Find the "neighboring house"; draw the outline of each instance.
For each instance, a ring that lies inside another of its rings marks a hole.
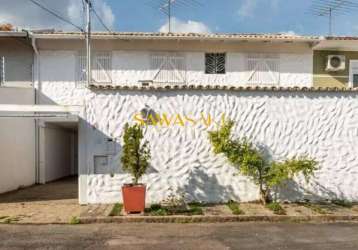
[[[320,42],[314,49],[314,67],[313,71],[314,75],[314,87],[321,87],[356,88],[358,87],[358,37],[327,37]]]
[[[36,180],[35,157],[35,123],[34,119],[23,118],[19,117],[9,117],[13,114],[7,113],[0,113],[0,193],[10,191],[20,187],[35,184]],[[33,50],[26,32],[6,32],[2,31],[0,34],[0,106],[3,104],[16,104],[31,105],[35,104],[35,92],[32,87],[33,79],[32,75],[33,57]]]
[[[0,31],[0,86],[13,87],[31,87],[33,82],[32,76],[33,56],[33,50],[27,34],[26,32],[12,32]]]
[[[314,88],[314,54],[324,38],[281,35],[235,34],[231,35],[209,34],[120,33],[93,33],[92,77],[90,86],[86,86],[86,64],[84,35],[76,32],[33,32],[30,36],[34,52],[33,83],[36,93],[36,114],[39,125],[37,138],[38,148],[36,152],[38,181],[42,183],[71,174],[79,174],[79,203],[112,203],[121,201],[121,185],[131,180],[128,174],[123,173],[120,162],[124,124],[138,122],[147,112],[168,118],[165,122],[146,126],[145,138],[149,140],[152,153],[151,168],[142,180],[148,187],[148,202],[159,202],[168,197],[171,191],[185,192],[189,199],[212,202],[230,200],[251,201],[258,198],[257,188],[250,179],[236,174],[223,158],[214,155],[207,137],[207,132],[214,129],[223,118],[233,119],[236,123],[235,132],[236,136],[244,136],[266,147],[273,158],[280,159],[297,155],[310,155],[320,161],[322,168],[317,174],[312,185],[306,186],[302,178],[296,179],[300,185],[292,186],[282,199],[315,198],[343,198],[358,201],[357,167],[358,163],[358,103],[354,89]]]

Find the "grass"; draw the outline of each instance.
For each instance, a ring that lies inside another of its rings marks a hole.
[[[324,215],[329,214],[329,213],[330,212],[325,209],[321,207],[317,204],[308,203],[304,203],[303,206],[304,206],[319,214],[320,214]]]
[[[240,215],[244,214],[243,210],[241,210],[238,203],[233,201],[229,201],[227,204],[228,208],[232,211],[232,214],[236,215]]]
[[[146,209],[146,213],[152,216],[160,216],[179,215],[184,215],[182,214],[189,215],[203,215],[204,213],[200,203],[191,203],[188,205],[188,209],[180,210],[174,209],[176,208],[171,208],[163,207],[162,205],[158,204],[153,204],[148,208]]]
[[[346,208],[352,208],[353,206],[353,204],[351,202],[339,199],[335,200],[332,200],[332,204]]]
[[[204,213],[202,208],[202,204],[200,203],[190,203],[189,206],[188,214],[191,215],[203,215]]]
[[[74,216],[72,216],[70,220],[69,224],[74,225],[80,224],[80,219],[78,217]]]
[[[119,216],[121,215],[122,207],[123,209],[123,204],[117,203],[113,206],[113,207],[110,213],[109,212],[109,216]]]
[[[18,222],[20,219],[18,217],[14,217],[4,216],[2,217],[3,221],[0,222],[0,223],[5,224],[11,224],[15,222]]]
[[[277,202],[273,202],[266,205],[267,210],[268,209],[271,210],[274,214],[279,215],[286,215],[286,212],[284,208]]]

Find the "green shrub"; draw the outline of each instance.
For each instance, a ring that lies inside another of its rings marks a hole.
[[[271,202],[271,198],[270,195],[271,191],[284,184],[289,180],[294,178],[297,174],[302,174],[308,182],[314,171],[318,169],[318,163],[313,159],[306,157],[295,157],[281,162],[269,161],[265,159],[264,155],[261,151],[245,138],[241,139],[236,139],[232,138],[231,132],[234,125],[233,121],[225,121],[221,127],[216,131],[209,131],[209,139],[213,147],[214,154],[223,154],[236,169],[243,175],[251,177],[254,182],[259,186],[260,195],[260,199],[263,204]]]
[[[271,202],[273,203],[266,204],[266,208],[267,208],[273,212],[274,214],[279,215],[285,215],[286,213],[286,212],[282,206],[279,203],[275,202]]]
[[[78,217],[74,216],[70,219],[70,220],[69,224],[73,225],[80,224],[80,219]]]
[[[227,204],[228,208],[231,210],[234,215],[240,215],[244,214],[244,211],[241,210],[238,203],[233,201],[229,201]]]
[[[121,160],[123,170],[131,174],[133,178],[133,184],[138,184],[139,179],[144,175],[146,171],[149,166],[149,162],[151,157],[150,152],[148,145],[148,141],[142,142],[143,137],[144,137],[142,128],[138,125],[130,126],[126,123],[124,130],[124,137],[123,154]]]
[[[113,206],[113,207],[109,215],[110,216],[119,216],[121,215],[122,207],[123,209],[123,204],[117,203]]]
[[[159,204],[152,204],[150,207],[151,211],[159,210],[163,207]]]
[[[201,203],[193,202],[191,203],[189,203],[189,207],[188,212],[189,215],[203,215],[204,213],[202,208],[202,204]]]

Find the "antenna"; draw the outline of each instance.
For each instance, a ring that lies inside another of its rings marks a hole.
[[[353,11],[358,10],[358,3],[354,0],[313,0],[312,4],[309,11],[307,12],[315,16],[322,17],[328,17],[329,27],[329,35],[331,36],[333,32],[333,16],[336,15],[345,15],[350,13]]]
[[[174,10],[178,8],[188,8],[192,9],[197,7],[201,7],[203,6],[200,0],[152,0],[147,3],[147,4],[154,9],[160,11],[168,17],[168,32],[171,33],[172,31],[172,15]]]

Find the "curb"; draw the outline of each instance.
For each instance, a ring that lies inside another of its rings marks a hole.
[[[338,216],[334,215],[314,216],[289,216],[285,215],[267,216],[254,216],[242,215],[240,216],[128,216],[106,217],[80,217],[80,223],[83,224],[106,223],[214,223],[237,222],[293,222],[297,223],[304,222],[314,222],[318,223],[337,222],[358,222],[358,215],[346,215]]]

